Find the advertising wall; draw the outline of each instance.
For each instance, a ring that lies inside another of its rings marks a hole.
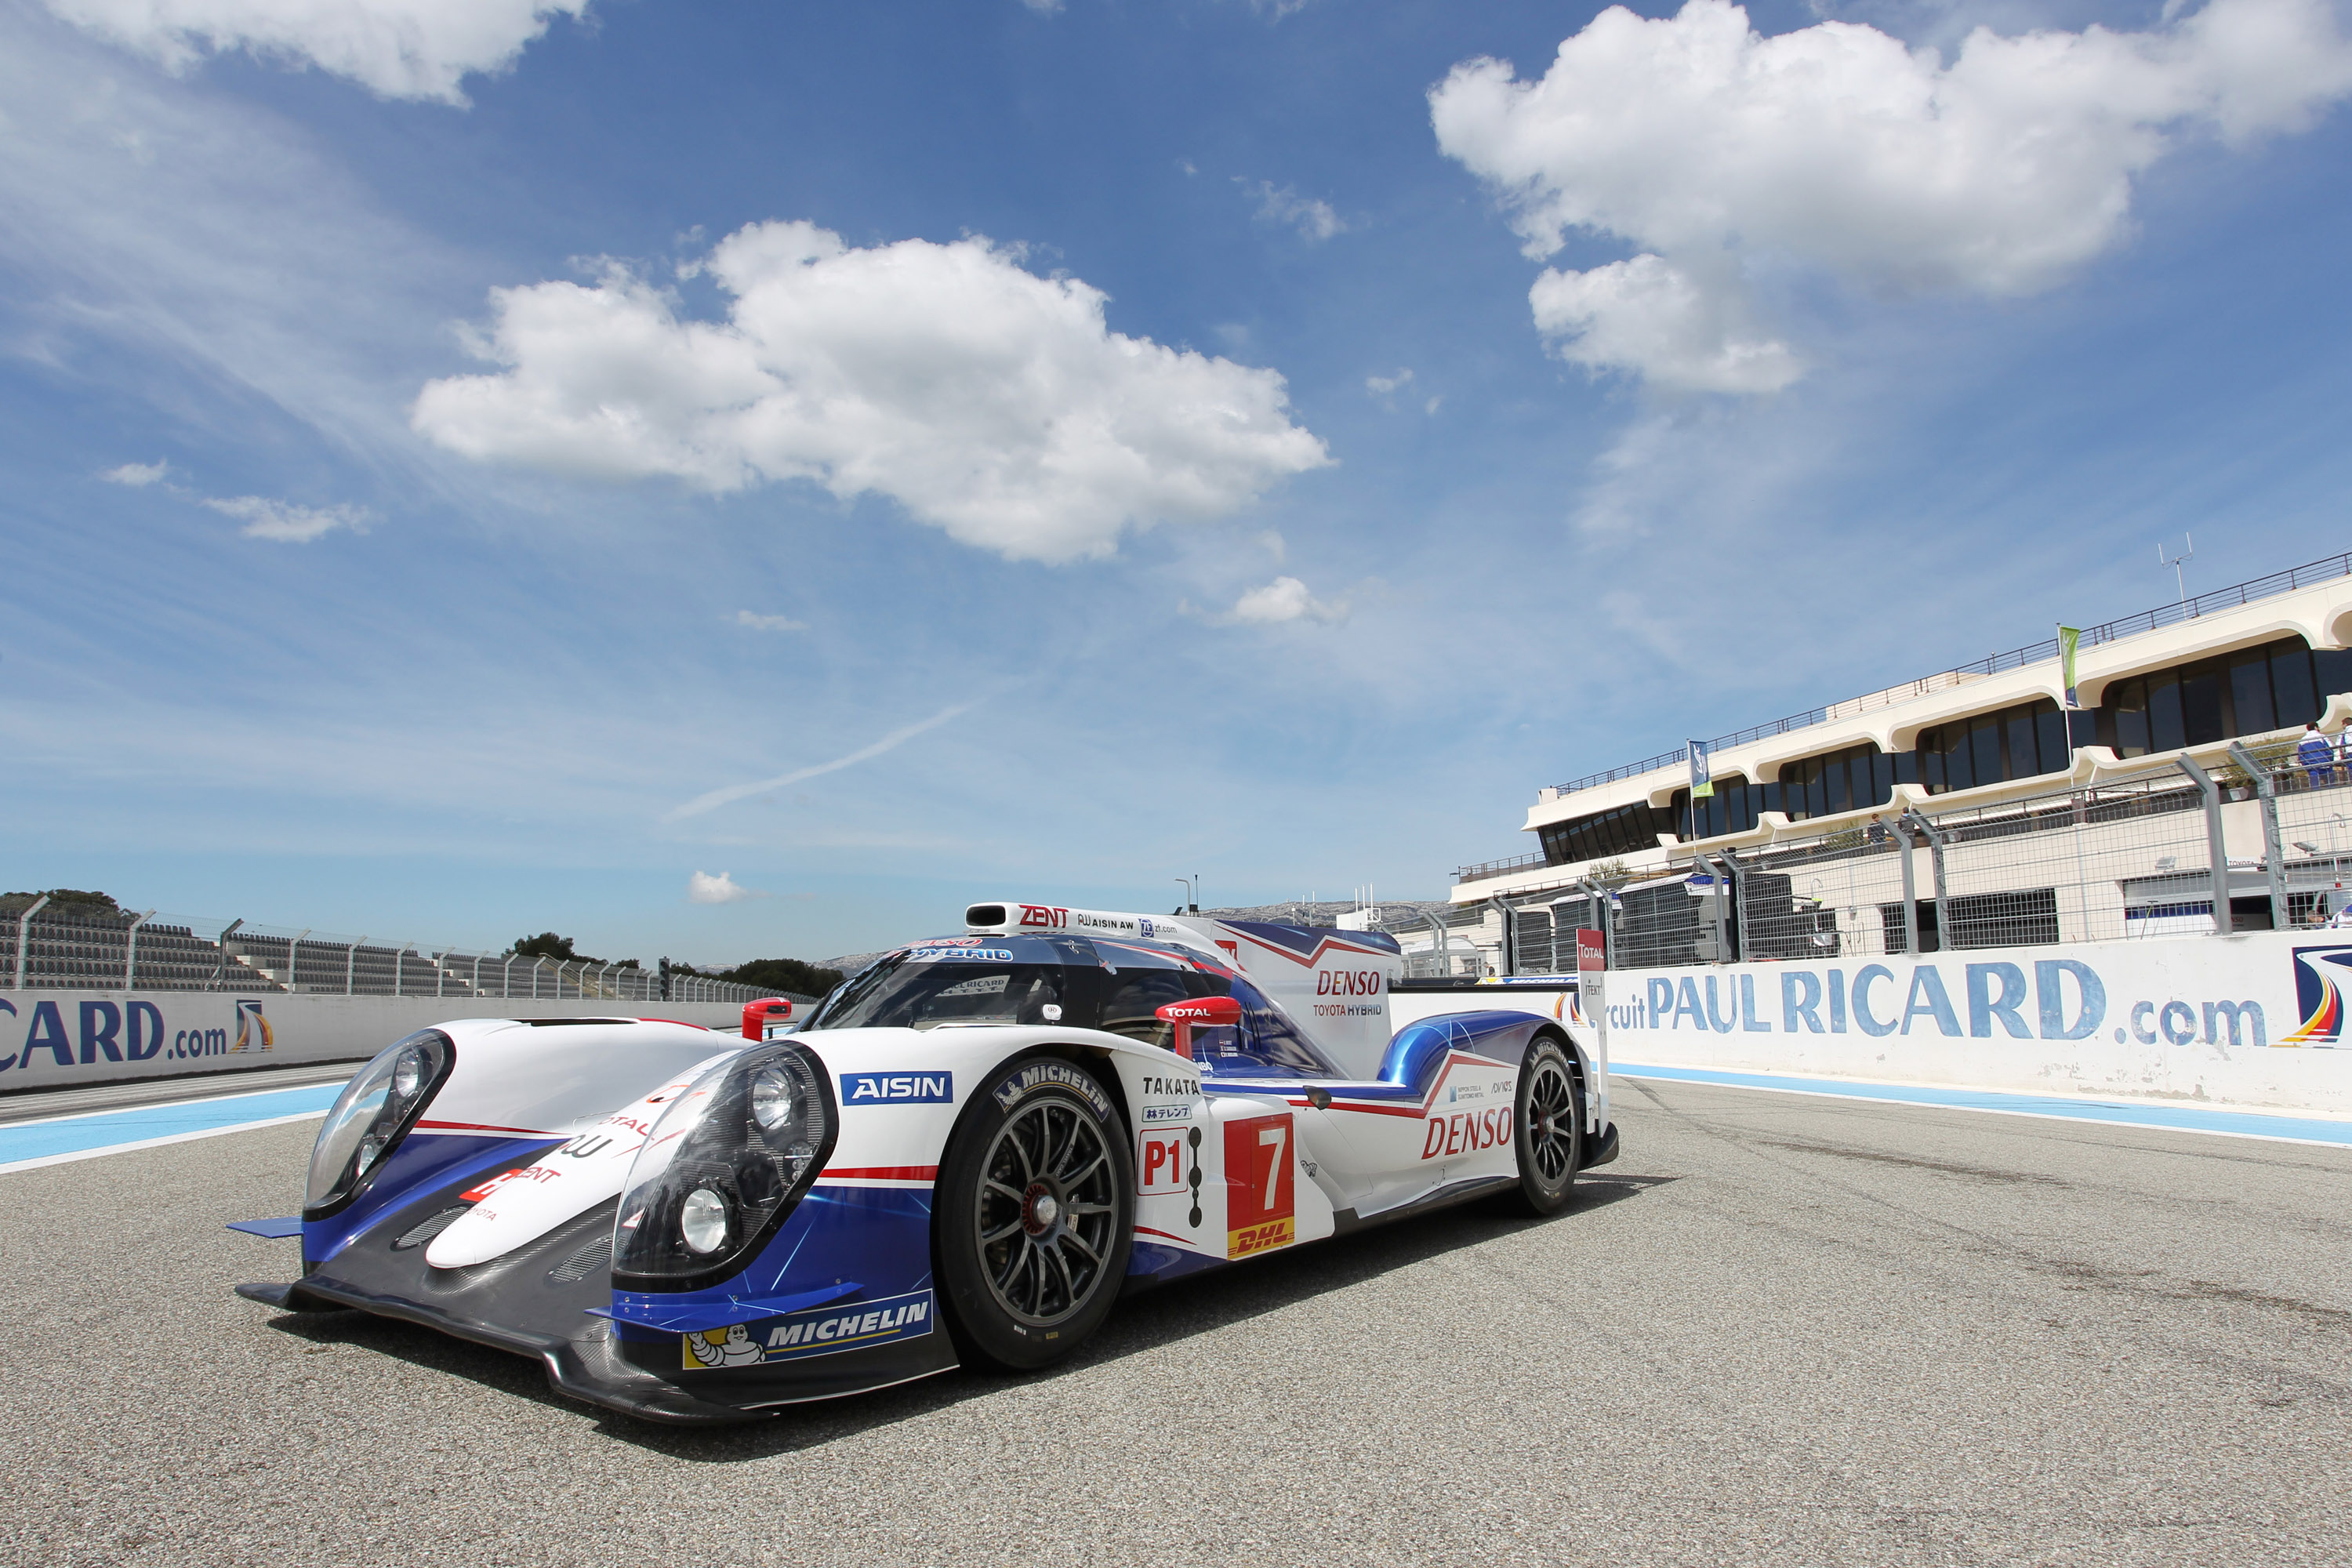
[[[521,1017],[659,1016],[733,1032],[740,1025],[741,1009],[734,1005],[579,1000],[520,1002],[395,997],[26,990],[0,993],[0,1094],[76,1084],[212,1073],[307,1063],[363,1060],[406,1034],[453,1018],[491,1016]]]
[[[2352,986],[2352,931],[2312,931],[1940,952],[1923,955],[1611,972],[1607,988],[1611,1056],[1618,1063],[1714,1068],[2051,1094],[2153,1098],[2352,1115],[2352,1053],[2344,1037],[2345,991]]]

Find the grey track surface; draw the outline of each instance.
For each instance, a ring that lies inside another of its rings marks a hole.
[[[356,1072],[361,1060],[284,1068],[203,1074],[158,1081],[145,1080],[0,1095],[0,1125],[43,1118],[80,1114],[198,1099],[257,1092],[345,1081]]]
[[[1624,1156],[1548,1223],[1454,1213],[1307,1248],[1131,1300],[1066,1369],[1029,1381],[958,1373],[746,1428],[680,1432],[602,1415],[551,1396],[533,1363],[362,1315],[283,1316],[228,1296],[233,1282],[290,1273],[294,1247],[222,1231],[226,1219],[289,1212],[312,1129],[283,1126],[0,1177],[0,1269],[11,1305],[8,1488],[0,1496],[0,1559],[12,1563],[681,1564],[1352,1563],[1686,1564],[2352,1563],[2352,1152],[2309,1147],[1621,1079]]]

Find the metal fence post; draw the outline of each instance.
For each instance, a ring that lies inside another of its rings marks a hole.
[[[245,923],[241,917],[233,921],[218,933],[215,939],[216,963],[215,974],[209,989],[214,992],[219,991],[226,973],[226,963],[228,956],[228,939]]]
[[[314,928],[304,928],[302,931],[289,942],[287,988],[289,994],[298,993],[299,987],[297,982],[299,942],[310,934]]]
[[[445,996],[446,962],[450,954],[450,951],[445,947],[433,960],[436,972],[436,999]]]
[[[1729,923],[1731,962],[1744,961],[1748,928],[1745,891],[1745,869],[1733,851],[1726,850],[1717,855],[1718,863],[1728,868],[1730,879],[1730,896],[1735,901],[1732,907],[1733,918]]]
[[[474,957],[469,982],[469,987],[475,996],[480,996],[480,979],[479,973],[484,955],[478,952]]]
[[[357,947],[367,939],[363,936],[347,946],[346,982],[346,996],[355,994],[355,958]]]
[[[2201,795],[2207,826],[2215,935],[2231,935],[2235,928],[2229,898],[2227,858],[2221,816],[2220,789],[2208,773],[2187,754],[2177,759],[2177,765],[2191,780]]]
[[[30,921],[33,916],[50,901],[50,895],[45,893],[36,900],[20,915],[16,958],[14,989],[22,990],[25,986]]]
[[[1713,963],[1725,963],[1729,945],[1728,926],[1725,901],[1728,895],[1727,876],[1712,857],[1701,852],[1694,852],[1694,864],[1706,868],[1710,881],[1709,903],[1713,917],[1715,942]]]
[[[1916,811],[1906,811],[1897,821],[1898,851],[1901,857],[1901,896],[1906,954],[1916,957],[1919,952],[1914,856],[1911,825],[1919,819]]]
[[[397,996],[404,994],[404,968],[405,952],[411,944],[404,941],[395,949],[395,967],[392,994]]]
[[[151,909],[140,916],[128,929],[124,982],[122,989],[127,993],[134,988],[137,941],[140,929],[157,912]]]
[[[1924,814],[1915,814],[1915,819],[1929,845],[1933,902],[1935,910],[1938,951],[1951,951],[1956,945],[1948,916],[1945,857],[1945,837]]]
[[[2228,752],[2257,790],[2263,836],[2264,864],[2272,910],[2272,930],[2288,930],[2290,919],[2274,784],[2268,771],[2240,742],[2232,741]]]
[[[1502,976],[1508,977],[1517,974],[1517,947],[1513,911],[1499,896],[1490,896],[1486,902],[1488,907],[1496,912],[1500,922],[1500,943],[1497,953]]]

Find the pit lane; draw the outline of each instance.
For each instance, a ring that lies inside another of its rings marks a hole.
[[[730,1431],[655,1429],[556,1399],[533,1363],[359,1314],[287,1318],[228,1295],[237,1280],[287,1277],[295,1246],[224,1231],[225,1221],[292,1212],[314,1121],[285,1124],[0,1175],[12,1463],[0,1516],[0,1558],[51,1563],[2340,1563],[2352,1559],[2352,1151],[1620,1079],[1623,1158],[1588,1176],[1570,1212],[1545,1223],[1444,1215],[1308,1248],[1127,1302],[1072,1366],[1027,1381],[959,1373]]]

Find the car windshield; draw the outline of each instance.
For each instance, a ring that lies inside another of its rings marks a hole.
[[[812,1030],[881,1026],[928,1029],[948,1024],[1036,1025],[1061,1022],[1082,1024],[1084,1020],[1062,1016],[1068,975],[1065,964],[1049,962],[1024,962],[1007,948],[918,947],[878,961],[845,987],[807,1026]]]

